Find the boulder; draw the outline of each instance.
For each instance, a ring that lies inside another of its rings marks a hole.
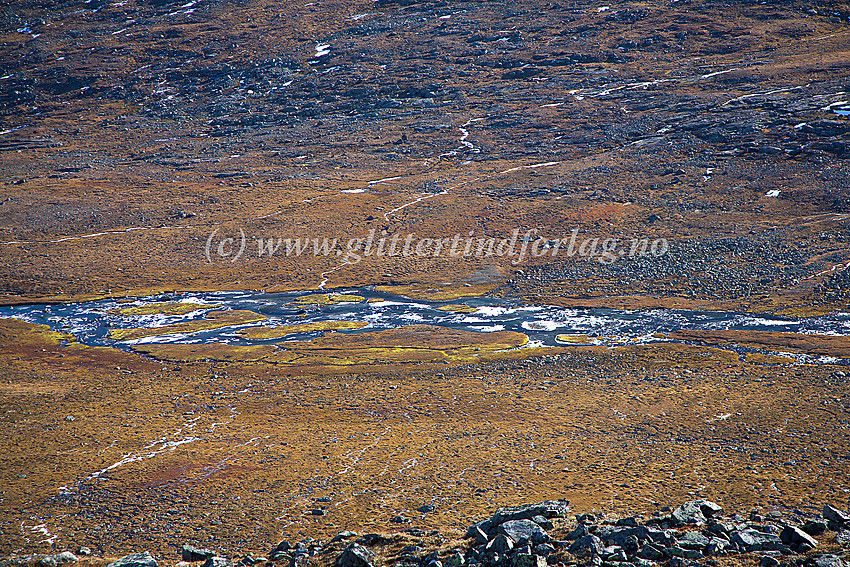
[[[511,520],[531,519],[538,515],[547,518],[564,518],[570,513],[569,502],[566,500],[549,500],[530,504],[500,508],[491,519],[492,525],[498,525]]]
[[[520,555],[518,554],[513,557],[513,567],[547,567],[547,561],[545,557],[537,555],[528,555],[524,554]]]
[[[292,547],[288,541],[284,540],[277,544],[274,548],[270,550],[269,554],[269,558],[273,561],[282,559],[289,558],[289,553],[292,549]]]
[[[554,529],[553,523],[548,519],[540,515],[537,515],[530,519],[538,524],[542,528],[545,530],[549,530]]]
[[[827,528],[826,522],[819,520],[808,520],[804,525],[802,529],[808,534],[812,536],[816,536],[821,534],[825,532]]]
[[[514,546],[514,540],[510,537],[504,534],[499,534],[485,546],[485,552],[496,553],[502,555],[506,554],[513,550]]]
[[[107,567],[158,567],[157,562],[149,552],[145,551],[146,552],[135,553],[127,555],[115,561],[108,564]]]
[[[616,521],[616,526],[636,527],[640,524],[638,522],[638,517],[634,516],[629,517],[621,518]]]
[[[285,552],[291,550],[292,548],[291,544],[288,541],[284,540],[278,543],[270,552],[270,555],[280,552]],[[214,555],[213,553],[207,557]]]
[[[604,545],[601,539],[593,534],[589,534],[581,537],[574,541],[570,547],[569,552],[579,557],[598,556],[603,552]]]
[[[705,547],[704,552],[707,555],[716,555],[721,553],[726,550],[729,545],[729,541],[722,538],[717,537],[713,537],[709,539],[709,544]]]
[[[498,528],[498,533],[506,535],[516,542],[528,541],[534,543],[544,543],[551,539],[547,532],[536,523],[529,519],[522,519],[518,520],[510,520],[502,523]]]
[[[61,565],[71,564],[79,561],[79,559],[76,555],[69,551],[65,551],[60,553],[47,555],[39,561],[39,565],[43,567],[55,567]]]
[[[813,559],[814,567],[846,567],[846,563],[839,556],[832,554],[824,554]]]
[[[709,545],[710,539],[698,531],[687,531],[678,538],[678,545],[686,549],[695,549],[701,551]]]
[[[486,534],[490,534],[495,527],[494,523],[491,519],[488,519],[477,522],[469,527],[466,534],[465,538],[472,538],[476,536],[476,529],[480,530]]]
[[[203,563],[202,567],[229,567],[232,563],[226,558],[218,556],[214,556],[209,558]]]
[[[580,524],[577,528],[565,536],[566,539],[570,541],[574,541],[590,533],[589,529],[584,524]]]
[[[636,537],[639,542],[650,540],[650,530],[646,526],[626,527],[622,527],[603,525],[596,529],[595,534],[603,540],[608,545],[615,545],[624,547],[630,538]]]
[[[674,530],[663,530],[653,529],[649,528],[646,533],[650,541],[661,544],[665,546],[669,546],[675,544],[677,532]]]
[[[607,562],[615,562],[619,563],[628,561],[628,558],[623,548],[619,546],[609,546],[603,549],[602,556],[603,560]]]
[[[839,523],[846,523],[850,522],[850,516],[848,513],[838,509],[828,504],[826,504],[823,509],[823,517],[828,520]]]
[[[708,519],[722,512],[722,507],[715,503],[707,500],[698,500],[689,502],[683,504],[674,510],[671,515],[674,520],[680,524],[703,524]]]
[[[215,555],[215,552],[211,550],[203,548],[199,548],[189,544],[184,544],[181,549],[181,557],[183,561],[190,562],[204,561]]]
[[[795,550],[805,552],[818,546],[818,542],[804,531],[794,526],[786,526],[780,534],[781,541]]]
[[[736,545],[742,551],[753,552],[751,551],[774,550],[781,549],[782,543],[779,535],[760,532],[753,529],[745,529],[734,533],[729,541]]]
[[[651,544],[646,545],[637,553],[637,557],[647,560],[654,561],[661,561],[666,558],[665,552],[663,548],[659,546]]]
[[[666,553],[674,557],[675,557],[693,560],[701,559],[704,556],[700,550],[690,549],[686,549],[677,545],[666,549]]]
[[[707,527],[708,532],[719,536],[728,539],[729,534],[736,530],[735,524],[731,523],[712,521]]]
[[[374,567],[373,563],[374,555],[371,551],[356,543],[352,543],[347,546],[336,560],[336,567]]]

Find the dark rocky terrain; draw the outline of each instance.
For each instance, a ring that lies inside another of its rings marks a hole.
[[[707,500],[690,501],[673,509],[668,507],[648,518],[641,516],[620,517],[598,513],[584,513],[571,517],[567,500],[553,500],[501,508],[491,517],[469,527],[465,541],[447,541],[437,530],[429,533],[420,529],[404,529],[392,534],[341,532],[327,542],[308,538],[294,544],[284,540],[272,546],[266,555],[221,556],[213,550],[188,544],[181,547],[178,566],[225,567],[254,565],[300,567],[331,564],[337,567],[374,567],[380,565],[399,567],[496,567],[500,566],[535,567],[579,565],[598,567],[696,567],[728,565],[756,565],[763,567],[844,567],[850,547],[850,514],[826,504],[820,514],[795,509],[775,509],[765,513],[755,510],[747,514],[723,514],[722,506]],[[45,555],[17,556],[0,561],[0,567],[36,566],[53,567],[78,563],[80,559],[70,551]],[[131,554],[109,563],[107,567],[157,567],[160,563],[148,551]],[[104,558],[90,558],[91,549],[81,548],[84,565],[105,564]],[[168,565],[177,559],[161,558]]]

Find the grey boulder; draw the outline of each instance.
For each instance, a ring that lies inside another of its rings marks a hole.
[[[804,525],[802,529],[809,535],[814,536],[819,535],[823,533],[827,530],[827,525],[825,521],[819,520],[808,520]]]
[[[189,544],[187,544],[182,546],[181,551],[181,557],[183,561],[190,562],[203,561],[215,555],[215,552],[209,549],[199,548]]]
[[[500,524],[506,521],[513,520],[531,519],[536,516],[541,516],[545,518],[562,518],[567,516],[570,511],[568,500],[548,500],[536,503],[501,508],[496,512],[491,520],[492,524]]]
[[[486,534],[490,534],[492,529],[494,528],[494,524],[491,519],[488,519],[477,522],[469,527],[466,534],[465,538],[472,538],[477,536],[477,529]]]
[[[553,523],[548,519],[540,515],[537,515],[530,519],[542,527],[545,530],[549,530],[554,529]]]
[[[823,516],[828,520],[840,523],[845,523],[850,522],[850,516],[848,513],[838,509],[828,504],[823,507]]]
[[[722,507],[715,503],[707,500],[697,500],[685,503],[675,509],[671,514],[672,518],[680,524],[703,524],[708,519],[722,512]]]
[[[749,552],[754,551],[781,549],[782,541],[778,535],[761,532],[753,529],[746,529],[735,532],[729,541],[734,544],[741,550]]]
[[[825,554],[818,557],[814,558],[813,562],[815,567],[845,567],[846,564],[839,556],[831,554]]]
[[[108,564],[107,567],[159,567],[156,561],[148,551],[145,552],[129,554],[115,561]]]
[[[678,545],[683,548],[688,549],[694,549],[702,551],[705,548],[711,543],[710,539],[698,531],[690,531],[684,533],[678,540]]]
[[[715,555],[723,552],[729,545],[728,540],[721,538],[717,537],[713,537],[709,539],[709,544],[705,547],[704,552],[707,555]]]
[[[569,552],[579,557],[595,556],[599,556],[604,549],[604,545],[601,539],[592,534],[589,534],[581,537],[574,541],[569,548]]]
[[[374,554],[369,550],[359,544],[353,543],[345,548],[336,561],[336,567],[374,567],[372,562],[374,558]]]
[[[512,559],[513,567],[547,567],[547,562],[546,558],[538,555],[522,554],[516,554]]]
[[[791,547],[792,549],[806,551],[817,547],[817,541],[804,531],[794,526],[786,526],[780,534],[780,538],[783,543]]]
[[[645,526],[627,527],[605,526],[600,526],[594,533],[609,545],[626,546],[628,541],[632,538],[636,538],[640,543],[650,539],[650,530]]]
[[[503,523],[498,527],[498,533],[503,534],[509,537],[515,542],[521,542],[525,541],[535,543],[542,543],[550,541],[550,536],[542,527],[533,521],[528,519],[510,520]]]
[[[504,534],[499,534],[486,545],[485,551],[505,555],[514,549],[514,540],[510,537]]]
[[[39,565],[43,567],[54,567],[59,565],[76,563],[80,560],[76,555],[69,551],[65,551],[60,553],[48,555],[41,559]]]
[[[651,544],[645,546],[637,552],[637,557],[645,560],[656,561],[660,561],[666,558],[665,553],[662,547]]]

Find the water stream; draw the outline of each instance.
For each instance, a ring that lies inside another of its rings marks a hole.
[[[329,321],[363,321],[369,324],[360,330],[335,331],[346,333],[360,333],[418,324],[426,324],[479,332],[507,330],[526,333],[531,345],[564,345],[556,340],[557,335],[586,335],[596,344],[638,344],[667,340],[661,334],[679,330],[745,330],[850,335],[850,312],[830,316],[791,319],[734,312],[678,310],[674,309],[624,310],[605,308],[570,308],[542,305],[529,305],[505,299],[475,297],[446,301],[424,301],[375,291],[369,287],[333,292],[361,296],[363,300],[322,305],[302,305],[295,303],[299,298],[316,292],[265,293],[259,292],[221,292],[166,294],[121,300],[109,299],[67,304],[35,304],[0,307],[0,317],[14,317],[33,323],[48,325],[54,330],[72,334],[83,344],[128,349],[130,345],[142,343],[202,343],[214,341],[237,345],[265,344],[307,339],[317,336],[323,332],[295,333],[278,339],[252,340],[234,333],[241,327],[258,325],[273,326]],[[178,315],[155,314],[126,316],[114,312],[119,308],[144,306],[159,302],[214,304],[219,309],[249,310],[268,317],[266,322],[190,333],[176,333],[120,342],[109,338],[109,330],[160,326],[204,318],[206,311],[198,310]],[[465,306],[467,313],[438,309],[449,305]],[[835,360],[807,357],[808,361],[831,362]]]

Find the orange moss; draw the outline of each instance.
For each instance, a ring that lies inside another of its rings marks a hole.
[[[776,351],[782,351],[845,358],[850,358],[850,337],[844,336],[820,335],[762,331],[742,331],[720,330],[713,331],[683,330],[671,333],[670,337],[677,340],[687,340],[707,342],[715,344],[728,345],[733,344]]]
[[[179,362],[188,362],[204,360],[231,361],[240,361],[245,362],[262,360],[276,353],[277,349],[271,345],[236,346],[215,342],[216,343],[188,344],[142,345],[136,345],[132,347],[134,351],[150,355],[158,359]]]
[[[200,310],[212,309],[221,307],[221,305],[177,302],[161,302],[133,307],[123,307],[110,310],[111,313],[127,316],[133,316],[155,314],[176,315],[180,315]]]
[[[288,325],[273,327],[252,327],[239,330],[236,334],[252,340],[262,340],[280,338],[297,333],[304,333],[320,331],[343,330],[354,330],[363,328],[369,325],[367,322],[357,321],[322,321],[318,322]]]

